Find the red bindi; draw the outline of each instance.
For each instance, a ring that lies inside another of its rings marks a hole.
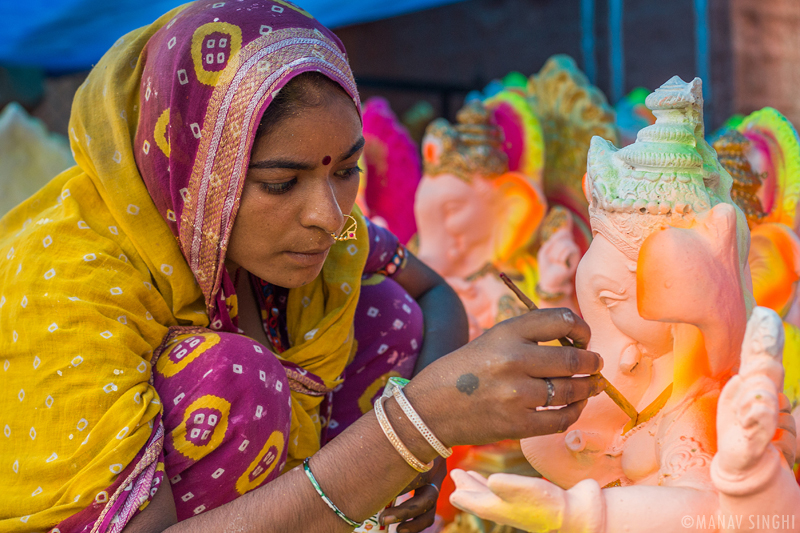
[[[331,161],[331,156],[326,155],[323,159],[322,162],[322,164],[327,166]]]

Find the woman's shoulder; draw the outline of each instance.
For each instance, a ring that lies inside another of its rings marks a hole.
[[[14,483],[17,488],[8,501],[0,504],[0,516],[16,516],[19,508],[29,509],[29,526],[42,530],[80,511],[108,501],[117,487],[115,480],[126,477],[156,433],[161,403],[150,381],[152,355],[175,320],[162,294],[156,288],[146,265],[88,177],[77,168],[64,173],[0,221],[0,359],[5,387],[0,392],[0,408],[12,410],[6,418],[4,443],[0,450],[0,458],[23,473]],[[32,493],[39,497],[33,508],[28,501]]]
[[[60,175],[30,199],[15,209],[0,221],[2,228],[0,237],[0,268],[0,319],[5,329],[14,327],[15,323],[24,323],[26,327],[47,322],[37,336],[57,327],[80,324],[85,331],[96,329],[99,336],[112,335],[120,328],[132,329],[149,344],[158,343],[175,320],[163,297],[154,285],[148,268],[135,246],[104,204],[101,196],[88,177],[76,168]]]

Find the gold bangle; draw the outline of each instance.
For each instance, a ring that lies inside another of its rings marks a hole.
[[[375,403],[374,410],[379,423],[384,433],[389,441],[394,447],[402,458],[415,470],[422,473],[429,471],[433,466],[433,460],[426,465],[417,459],[403,443],[392,427],[384,410],[383,403],[385,397],[381,396]]]

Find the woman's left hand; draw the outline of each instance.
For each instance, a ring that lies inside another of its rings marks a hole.
[[[447,467],[446,460],[440,457],[435,460],[433,468],[429,471],[418,476],[403,490],[402,495],[414,490],[413,497],[394,507],[388,508],[381,513],[380,519],[381,525],[387,525],[395,523],[403,523],[397,528],[398,533],[417,533],[431,526],[434,522],[436,510],[436,505],[442,483],[447,473]]]

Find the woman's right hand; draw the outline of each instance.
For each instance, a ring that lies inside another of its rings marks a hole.
[[[447,446],[490,443],[506,439],[518,439],[564,431],[577,420],[588,398],[603,391],[600,379],[587,375],[599,373],[604,363],[598,354],[583,349],[589,343],[590,333],[588,325],[577,315],[566,309],[544,309],[529,312],[498,324],[470,343],[440,359],[416,376],[404,389],[409,400],[437,437]],[[564,406],[559,409],[536,410],[545,404],[548,395],[547,384],[543,378],[549,378],[554,386],[554,397],[550,406]],[[574,341],[575,347],[547,346],[536,344],[567,336]]]

